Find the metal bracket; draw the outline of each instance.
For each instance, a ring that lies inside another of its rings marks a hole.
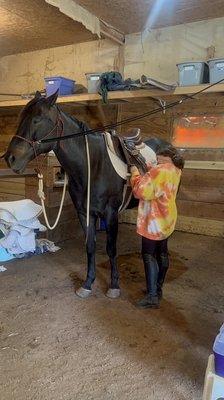
[[[163,114],[167,113],[166,112],[166,101],[161,99],[158,99],[158,100],[163,111]]]

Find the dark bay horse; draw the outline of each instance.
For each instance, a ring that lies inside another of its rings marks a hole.
[[[84,136],[79,136],[69,139],[42,144],[37,141],[46,137],[50,138],[59,135],[64,135],[87,130],[87,126],[83,123],[61,111],[56,105],[57,93],[47,98],[43,97],[37,92],[35,97],[25,107],[22,112],[16,134],[12,139],[5,155],[5,160],[14,172],[22,173],[29,162],[39,155],[53,150],[61,165],[68,175],[69,181],[68,186],[70,195],[77,211],[79,220],[86,235],[87,185],[87,166],[85,140]],[[86,245],[87,257],[87,276],[82,286],[76,293],[81,297],[88,297],[91,293],[91,288],[95,278],[95,259],[96,225],[98,217],[105,218],[107,226],[107,239],[106,250],[110,260],[111,270],[111,282],[108,295],[114,298],[120,295],[119,282],[119,277],[116,259],[116,245],[118,229],[118,210],[122,202],[123,190],[125,181],[117,175],[111,163],[106,150],[104,139],[102,133],[93,133],[88,135],[90,153],[91,175],[90,220]],[[159,139],[151,139],[146,143],[155,151],[167,142]]]

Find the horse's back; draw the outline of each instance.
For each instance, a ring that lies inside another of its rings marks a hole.
[[[146,145],[148,146],[156,153],[163,147],[170,145],[171,144],[167,141],[159,138],[152,138],[145,140]]]

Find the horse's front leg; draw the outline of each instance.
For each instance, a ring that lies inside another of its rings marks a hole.
[[[96,239],[96,222],[97,218],[93,216],[90,216],[90,220],[89,225],[88,232],[87,234],[86,225],[86,216],[82,214],[79,214],[79,219],[84,231],[85,235],[87,235],[86,245],[87,261],[87,275],[86,279],[83,284],[76,292],[77,295],[82,298],[86,298],[90,296],[92,291],[92,285],[95,279],[96,272],[95,271],[95,261]]]
[[[107,241],[106,250],[109,257],[111,269],[111,284],[109,289],[108,290],[106,295],[111,298],[116,298],[120,296],[119,279],[119,275],[117,263],[117,251],[116,246],[118,230],[118,213],[117,211],[110,208],[107,213],[106,217],[107,229]]]

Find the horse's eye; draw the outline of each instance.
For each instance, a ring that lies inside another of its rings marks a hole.
[[[35,117],[34,119],[33,117],[33,122],[34,124],[38,124],[41,120],[41,118],[39,117]]]

